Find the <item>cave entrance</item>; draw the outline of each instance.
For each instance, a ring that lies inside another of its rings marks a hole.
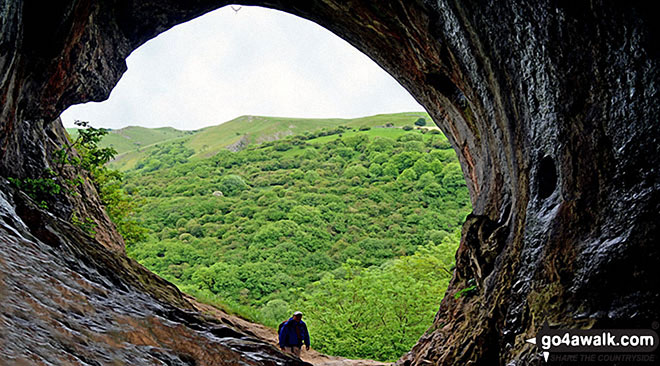
[[[365,56],[317,25],[277,10],[236,6],[222,8],[167,32],[136,50],[127,61],[130,68],[106,102],[72,107],[61,115],[68,128],[75,119],[90,121],[95,127],[111,128],[106,141],[121,153],[109,166],[124,171],[123,191],[144,202],[139,214],[149,231],[147,239],[128,243],[127,252],[145,266],[202,300],[219,304],[246,317],[274,327],[295,310],[304,310],[315,348],[332,355],[393,361],[409,350],[431,323],[452,274],[461,225],[471,207],[461,168],[450,143],[406,91]],[[275,36],[266,45],[255,43],[268,32]],[[217,29],[218,24],[230,24],[235,30]],[[370,108],[360,109],[351,103],[357,100]],[[258,35],[254,38],[236,37],[236,33]],[[202,49],[194,55],[189,45]],[[128,123],[141,126],[124,128]]]

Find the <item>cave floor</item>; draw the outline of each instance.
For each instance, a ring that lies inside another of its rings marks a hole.
[[[255,336],[274,345],[278,346],[277,332],[273,329],[260,324],[250,322],[238,316],[229,314],[218,308],[198,301],[193,297],[189,295],[185,295],[186,299],[199,311],[204,314],[212,317],[224,323],[230,323],[244,332]],[[303,348],[301,355],[302,360],[310,363],[315,366],[375,366],[390,365],[390,363],[381,362],[372,360],[360,360],[348,359],[336,356],[325,355],[313,349],[313,348],[308,351]]]

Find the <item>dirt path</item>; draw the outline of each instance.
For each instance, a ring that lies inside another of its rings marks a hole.
[[[260,324],[253,323],[234,315],[230,315],[219,309],[210,305],[200,303],[191,296],[185,295],[186,299],[192,303],[201,313],[214,317],[224,323],[232,324],[244,332],[266,341],[274,345],[278,346],[277,335],[275,330]],[[322,354],[312,348],[308,351],[303,348],[301,355],[301,359],[316,366],[341,366],[345,365],[352,366],[382,366],[391,364],[370,360],[355,360]]]

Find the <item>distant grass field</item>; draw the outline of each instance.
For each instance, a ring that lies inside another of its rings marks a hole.
[[[103,139],[102,146],[113,146],[120,154],[109,164],[113,169],[128,170],[134,168],[150,149],[163,142],[181,142],[187,147],[194,151],[193,159],[212,156],[221,150],[240,143],[244,146],[281,139],[291,135],[297,135],[326,128],[334,128],[341,125],[357,129],[361,127],[371,127],[375,133],[394,138],[403,130],[395,128],[375,128],[387,125],[395,127],[414,126],[414,122],[419,118],[424,118],[427,122],[426,128],[437,128],[426,112],[406,112],[391,114],[383,114],[352,119],[316,119],[254,116],[242,116],[219,125],[207,127],[194,131],[181,131],[171,128],[150,129],[139,127],[130,127],[112,131]],[[328,140],[337,137],[327,136]]]
[[[305,141],[309,144],[323,144],[342,138],[352,137],[360,134],[370,137],[384,137],[396,140],[397,138],[410,132],[398,127],[390,128],[378,127],[374,127],[367,130],[352,130],[338,134],[323,136]],[[293,148],[282,153],[282,157],[290,158],[303,153],[307,147],[293,147]],[[446,137],[442,134],[435,135],[431,134],[427,134],[423,136],[425,142],[432,138],[432,136],[446,141]],[[426,128],[429,129],[439,129],[433,125],[433,128]]]
[[[348,137],[357,135],[359,133],[365,133],[371,137],[386,137],[394,139],[408,132],[400,128],[392,128],[374,127],[369,130],[365,131],[349,131],[341,134],[341,136],[337,134],[335,135],[324,136],[309,140],[308,139],[308,143],[325,143],[337,139],[341,137]]]
[[[194,132],[188,131],[182,131],[170,127],[152,128],[148,128],[136,126],[131,126],[120,129],[111,130],[103,139],[99,145],[102,147],[112,147],[120,154],[128,152],[160,142],[177,138],[192,134]],[[78,129],[68,127],[67,131],[73,140],[78,136]]]
[[[195,156],[204,157],[212,156],[220,150],[244,138],[249,145],[280,139],[290,135],[295,135],[324,128],[332,128],[342,125],[357,128],[364,126],[373,127],[390,123],[394,126],[412,125],[418,118],[423,117],[431,124],[433,123],[427,113],[400,113],[396,114],[378,115],[354,119],[313,119],[253,116],[243,116],[217,126],[208,127],[200,130],[192,136],[186,145],[196,152]]]

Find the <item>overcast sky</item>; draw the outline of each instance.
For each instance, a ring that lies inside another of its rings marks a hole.
[[[381,113],[412,111],[423,111],[422,107],[388,74],[366,56],[343,40],[314,23],[283,12],[257,7],[243,7],[237,12],[225,7],[173,28],[135,50],[127,59],[128,69],[112,92],[108,100],[101,103],[87,103],[71,107],[61,115],[66,127],[72,127],[75,119],[90,121],[94,127],[117,128],[132,125],[151,127],[169,126],[189,130],[222,123],[242,115],[254,115],[300,117],[358,117]]]

